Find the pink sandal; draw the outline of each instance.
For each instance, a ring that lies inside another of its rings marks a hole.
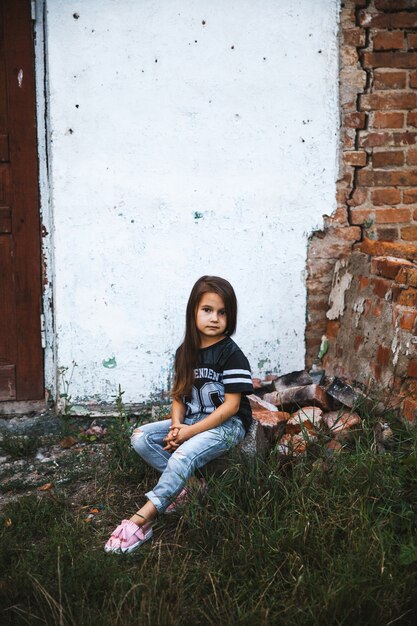
[[[119,526],[114,531],[105,545],[104,549],[106,552],[121,553],[131,553],[152,537],[153,533],[151,524],[146,524],[141,527],[138,526],[133,522],[129,520],[123,520]]]

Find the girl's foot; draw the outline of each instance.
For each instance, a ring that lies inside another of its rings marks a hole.
[[[150,524],[146,524],[140,527],[130,520],[123,520],[119,526],[114,531],[105,545],[104,549],[106,552],[119,553],[130,553],[137,549],[145,542],[151,538],[153,534],[152,527]]]
[[[189,489],[185,488],[177,495],[177,496],[173,502],[172,501],[165,510],[165,514],[170,514],[175,512],[180,505],[187,503],[190,499],[190,493]]]
[[[191,486],[183,489],[177,496],[173,502],[169,505],[165,511],[165,514],[170,514],[176,511],[178,507],[183,505],[190,501],[192,494],[196,492],[197,487],[197,494],[199,498],[203,498],[206,492],[206,482],[203,477],[199,480],[195,479],[191,481]]]

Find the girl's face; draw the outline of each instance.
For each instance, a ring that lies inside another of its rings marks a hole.
[[[223,299],[217,293],[211,292],[203,294],[197,307],[195,319],[197,328],[199,332],[201,341],[201,347],[207,347],[216,343],[222,339],[225,335],[225,331],[227,326],[227,318]]]

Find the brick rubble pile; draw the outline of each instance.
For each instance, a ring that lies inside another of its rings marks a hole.
[[[254,378],[255,393],[248,396],[252,408],[255,430],[261,430],[270,446],[274,445],[281,456],[299,456],[305,453],[309,445],[317,441],[322,441],[330,454],[341,450],[346,443],[350,442],[361,428],[362,420],[353,408],[357,396],[352,388],[337,379],[325,385],[315,383],[305,370],[278,377],[271,374],[266,381]]]

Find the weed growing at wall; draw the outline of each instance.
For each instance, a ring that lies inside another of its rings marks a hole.
[[[58,372],[60,383],[59,401],[60,407],[60,414],[63,416],[69,416],[73,405],[72,400],[70,393],[70,389],[74,373],[75,368],[78,367],[77,363],[73,360],[71,367],[65,367],[65,366],[58,368]]]

